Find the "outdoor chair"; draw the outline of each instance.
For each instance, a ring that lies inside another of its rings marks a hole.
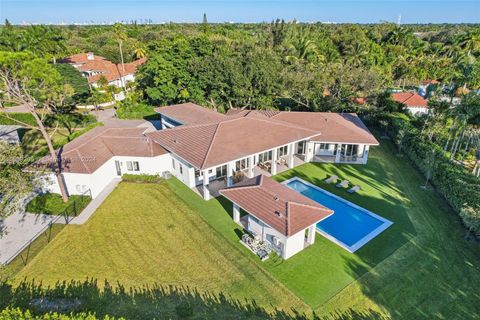
[[[330,177],[325,180],[324,181],[324,182],[329,183],[336,182],[338,178],[338,176],[334,175]]]
[[[343,180],[343,181],[337,184],[336,187],[339,188],[344,188],[348,186],[349,182],[348,180]]]
[[[361,189],[361,187],[357,185],[355,185],[355,186],[347,190],[347,192],[352,193],[352,194],[357,192],[357,191]]]

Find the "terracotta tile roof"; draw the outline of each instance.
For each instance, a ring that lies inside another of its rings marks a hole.
[[[295,124],[301,127],[310,129],[316,131],[321,134],[311,139],[312,141],[336,143],[352,143],[378,145],[379,143],[356,114],[349,113],[345,113],[307,112],[281,112],[271,118],[273,119]]]
[[[146,134],[153,140],[199,169],[205,169],[254,154],[296,141],[310,138],[318,134],[318,132],[284,122],[258,116],[248,118],[244,117],[228,119],[220,122],[195,125],[181,126]]]
[[[155,111],[166,116],[183,124],[190,124],[211,123],[221,121],[227,119],[225,115],[189,102],[190,103],[186,103],[180,104],[161,107],[156,108]]]
[[[63,60],[63,62],[78,65],[77,69],[83,72],[92,71],[101,72],[101,74],[93,75],[87,78],[90,83],[95,83],[103,76],[110,82],[121,78],[122,74],[125,76],[131,74],[135,74],[138,67],[146,62],[146,58],[139,59],[130,63],[125,63],[124,65],[125,73],[123,73],[122,65],[120,64],[117,65],[107,60],[103,57],[94,55],[93,60],[88,60],[86,52],[81,54],[73,55],[68,57]]]
[[[303,230],[327,217],[333,213],[333,211],[264,175],[261,175],[254,178],[246,180],[232,187],[219,191],[222,195],[285,236],[291,236]]]
[[[61,156],[64,172],[77,173],[92,173],[114,156],[123,156],[152,157],[168,153],[167,151],[157,144],[148,139],[144,134],[145,128],[119,128],[97,127],[67,144],[58,150]],[[41,166],[48,166],[50,159],[49,155],[39,160],[38,164]]]
[[[396,101],[405,105],[408,107],[428,107],[428,100],[424,99],[423,97],[416,93],[406,92],[398,92],[396,93],[392,93],[392,99]]]
[[[253,110],[230,108],[226,113],[227,116],[244,116],[246,117],[254,115],[262,115],[268,118],[270,118],[277,114],[281,112],[282,111],[274,110]]]

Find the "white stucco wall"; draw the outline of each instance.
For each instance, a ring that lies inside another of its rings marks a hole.
[[[285,248],[283,254],[283,259],[287,259],[291,257],[305,248],[305,230],[303,230],[287,238],[286,241]]]
[[[170,165],[172,174],[178,179],[191,188],[196,186],[195,185],[195,169],[188,163],[182,159],[173,154],[171,154],[171,158],[175,161],[175,168],[172,167],[172,161],[173,160],[170,160],[171,164]],[[180,169],[180,168],[180,164],[182,167],[182,173]]]
[[[71,195],[84,193],[84,191],[90,189],[94,199],[114,178],[118,177],[116,168],[115,161],[120,161],[122,175],[126,173],[131,174],[161,174],[166,171],[171,171],[171,158],[170,154],[166,154],[155,157],[113,157],[94,172],[92,174],[66,173],[63,174],[67,188],[67,192]],[[61,193],[56,179],[53,172],[45,176],[45,191],[56,193]],[[126,161],[139,161],[139,171],[128,171]]]
[[[407,108],[410,113],[415,116],[419,116],[423,114],[428,114],[429,110],[428,108],[424,107],[409,107]]]

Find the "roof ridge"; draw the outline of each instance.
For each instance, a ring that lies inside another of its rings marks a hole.
[[[321,205],[320,206],[316,206],[304,203],[301,203],[297,201],[287,201],[290,203],[296,205],[308,207],[315,209],[317,209],[325,211],[334,211],[330,209]]]
[[[275,124],[281,125],[287,127],[295,129],[299,129],[312,132],[313,133],[317,133],[314,135],[319,135],[323,134],[319,131],[303,127],[299,125],[295,124],[285,121],[277,119],[271,119],[274,117],[267,117],[265,118],[248,118],[251,119],[255,119],[261,121],[269,122]]]
[[[112,157],[116,155],[115,154],[108,146],[103,140],[105,138],[101,137],[100,138],[102,142],[102,143],[112,155]]]
[[[290,204],[287,200],[286,205],[286,235],[289,236],[290,222]]]
[[[213,145],[213,143],[217,134],[219,127],[222,122],[220,122],[216,124],[216,126],[215,131],[211,140],[208,148],[202,163],[201,166],[201,168],[203,168],[207,160],[209,154]]]

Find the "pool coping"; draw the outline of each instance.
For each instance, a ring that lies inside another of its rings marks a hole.
[[[320,187],[302,179],[298,177],[294,177],[289,179],[282,182],[282,184],[286,185],[293,181],[299,181],[324,193],[359,210],[383,222],[383,223],[351,246],[349,246],[331,235],[320,229],[316,228],[316,231],[329,240],[350,252],[353,253],[362,247],[385,230],[393,224],[393,222],[383,217],[340,197]]]

